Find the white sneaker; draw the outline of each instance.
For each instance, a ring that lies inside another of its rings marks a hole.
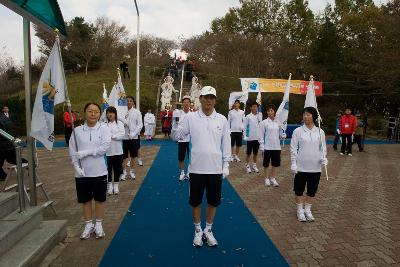
[[[306,218],[304,213],[304,209],[300,209],[302,210],[297,210],[297,217],[298,221],[302,222],[306,222]]]
[[[352,154],[353,153],[348,153],[348,157],[349,155],[351,158]]]
[[[265,185],[267,186],[271,186],[271,182],[269,178],[265,178]]]
[[[276,180],[275,178],[271,178],[270,181],[271,181],[271,185],[275,187],[278,187],[279,185]]]
[[[95,227],[95,231],[96,237],[97,239],[102,238],[105,236],[105,232],[104,231],[101,223],[96,223]]]
[[[139,166],[143,166],[143,162],[142,159],[138,159],[138,164]]]
[[[128,167],[130,167],[131,163],[131,159],[130,161],[129,159],[126,165]]]
[[[200,228],[200,230],[195,230],[195,232],[193,242],[193,246],[197,247],[201,247],[203,244],[202,238],[203,236],[203,232]]]
[[[119,194],[119,184],[114,182],[113,188],[114,194]]]
[[[113,184],[110,182],[108,182],[107,185],[107,193],[108,195],[112,195],[113,193]]]
[[[247,164],[246,167],[246,171],[247,173],[251,173],[252,171],[250,167],[251,166]]]
[[[256,164],[253,164],[252,169],[253,167],[253,170],[257,173],[259,173],[259,169],[257,168]]]
[[[213,233],[211,229],[207,229],[209,230],[205,230],[203,234],[203,237],[206,241],[209,247],[210,246],[217,246],[218,244],[218,243],[214,236],[213,237]]]
[[[312,214],[311,210],[305,210],[304,212],[306,220],[311,222],[315,220]]]
[[[239,159],[238,155],[233,155],[235,156],[235,160],[238,162],[241,162],[240,157]]]
[[[80,238],[80,239],[85,240],[83,239],[88,239],[90,236],[95,230],[93,223],[87,223],[85,226],[84,230],[81,235]]]
[[[133,180],[136,178],[135,174],[133,170],[131,170],[129,176],[130,174],[131,179],[133,179]]]
[[[181,171],[179,178],[179,181],[182,181],[186,179],[186,175],[185,175],[184,171]]]
[[[340,152],[340,155],[344,155],[344,153]]]
[[[121,174],[120,179],[121,181],[125,181],[127,176],[127,171],[125,170],[123,170],[123,174]]]

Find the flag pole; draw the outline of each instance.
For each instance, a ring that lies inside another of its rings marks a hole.
[[[321,117],[318,108],[317,109],[318,119],[317,119],[319,131],[319,137],[322,149],[323,156],[325,156],[326,150],[325,152],[325,147],[322,143],[321,130]],[[314,90],[314,82],[314,78],[312,74],[310,77],[310,82],[312,82],[312,90]],[[327,167],[325,164],[324,166],[327,182],[329,179],[328,173],[327,169]],[[314,91],[314,95],[315,103],[317,103],[316,100],[316,98],[315,91]]]
[[[65,75],[65,73],[63,69],[62,74],[63,74],[64,86],[65,95],[66,103],[70,119],[72,131],[72,137],[74,138],[75,148],[77,153],[78,151],[78,145],[76,135],[74,129],[75,129],[73,116],[72,115],[72,108],[71,103],[68,92],[66,80]],[[62,57],[61,50],[59,35],[59,30],[57,29],[55,29],[56,39],[59,56],[62,67],[64,68],[63,63]],[[78,159],[78,163],[80,168],[82,168],[81,161],[82,160]]]
[[[29,182],[30,192],[29,190],[30,200],[30,206],[37,206],[37,197],[36,186],[37,182],[35,160],[34,150],[33,148],[34,144],[33,139],[30,135],[31,130],[32,110],[32,87],[31,64],[31,43],[30,22],[27,18],[23,17],[23,30],[24,52],[24,72],[25,94],[25,111],[26,113],[27,151]]]

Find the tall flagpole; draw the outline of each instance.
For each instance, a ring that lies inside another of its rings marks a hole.
[[[76,135],[74,129],[75,128],[74,124],[74,120],[72,114],[72,108],[68,92],[66,80],[64,70],[63,68],[62,75],[63,73],[64,87],[65,97],[68,111],[70,119],[72,131],[72,137],[74,138],[75,148],[78,153],[79,149],[78,151],[78,145]],[[58,29],[55,29],[56,36],[56,40],[59,56],[61,63],[61,64],[64,69],[61,51],[60,40],[59,41]],[[78,160],[79,167],[82,168],[81,162],[82,161]]]
[[[321,130],[321,126],[320,121],[321,123],[321,117],[319,112],[318,107],[316,108],[318,116],[317,122],[318,122],[319,133],[319,137],[322,149],[323,156],[325,157],[326,150],[325,149],[326,144],[325,142],[325,147],[322,143]],[[310,77],[310,81],[312,84],[312,90],[314,90],[314,83],[314,78],[312,74]],[[327,180],[329,180],[328,171],[327,172],[327,167],[325,164],[324,166],[325,172]],[[315,90],[314,93],[314,97],[315,103],[317,103],[316,100]]]
[[[28,172],[29,176],[30,198],[30,206],[37,206],[36,182],[36,178],[34,154],[34,150],[33,148],[34,144],[33,139],[30,135],[31,129],[32,107],[31,103],[32,101],[32,94],[31,71],[31,45],[30,22],[25,16],[23,19],[23,28],[24,50],[24,68],[25,90],[25,97],[26,119],[27,143]]]

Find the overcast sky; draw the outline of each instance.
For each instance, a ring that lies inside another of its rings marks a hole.
[[[203,32],[209,28],[211,22],[214,18],[223,16],[230,7],[238,6],[240,0],[171,0],[167,1],[163,0],[154,0],[150,1],[142,0],[137,0],[141,17],[141,21],[140,30],[142,34],[149,34],[174,40],[180,37],[189,37]],[[85,20],[94,21],[96,17],[106,16],[127,26],[131,33],[131,37],[136,31],[136,13],[133,0],[58,0],[65,21],[69,21],[76,16],[83,16]],[[23,58],[22,29],[22,18],[5,7],[0,4],[0,56],[6,54],[12,57],[17,63],[21,63]],[[309,0],[310,7],[315,12],[321,12],[328,2],[333,2],[333,0]],[[38,41],[36,37],[32,35],[32,54],[33,58],[39,57],[39,53],[37,47]],[[387,0],[374,0],[377,3],[387,2]]]

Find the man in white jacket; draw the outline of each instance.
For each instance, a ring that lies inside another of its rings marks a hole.
[[[185,174],[185,169],[184,171],[185,166],[184,162],[186,155],[189,157],[190,141],[190,135],[187,135],[184,139],[178,140],[178,158],[180,170],[179,182],[184,180],[187,179],[189,174]],[[182,99],[182,105],[183,109],[173,113],[173,126],[177,127],[175,124],[183,123],[182,122],[185,116],[189,114],[190,111],[191,97],[187,95],[185,95]]]
[[[241,161],[238,156],[242,142],[243,134],[242,136],[243,129],[244,115],[244,111],[240,109],[240,101],[236,100],[233,105],[233,109],[229,111],[228,116],[228,124],[230,128],[231,136],[231,150],[233,154],[232,155],[231,160],[234,161],[240,162]],[[235,151],[236,153],[233,152]]]
[[[140,132],[143,126],[142,116],[140,111],[134,108],[135,102],[134,98],[131,96],[127,96],[128,113],[124,116],[118,116],[118,120],[122,121],[124,123],[125,131],[125,135],[123,141],[124,163],[123,161],[124,170],[120,180],[126,180],[127,175],[128,173],[126,167],[127,162],[129,157],[131,158],[130,163],[130,170],[129,175],[131,179],[136,179],[133,167],[136,157],[138,157],[138,151],[140,148],[140,142],[139,135],[140,137]]]
[[[203,246],[203,237],[209,246],[216,246],[218,243],[213,234],[212,227],[217,207],[221,202],[222,178],[229,176],[229,163],[231,152],[229,127],[226,118],[215,111],[216,95],[216,89],[210,86],[206,86],[202,88],[200,97],[201,107],[197,112],[188,113],[179,125],[174,128],[176,139],[181,140],[190,134],[191,150],[190,161],[188,169],[190,176],[190,184],[189,203],[192,207],[192,216],[195,227],[195,232],[193,242],[193,246]],[[201,225],[201,205],[205,189],[207,197],[206,220],[206,226],[203,232]]]
[[[259,147],[259,127],[262,119],[258,112],[258,103],[255,102],[251,104],[251,113],[246,116],[244,120],[244,138],[247,142],[246,156],[246,169],[247,173],[251,173],[253,169],[253,171],[259,174],[259,170],[257,167],[257,158]],[[251,167],[250,163],[250,158],[253,153],[253,163]]]

